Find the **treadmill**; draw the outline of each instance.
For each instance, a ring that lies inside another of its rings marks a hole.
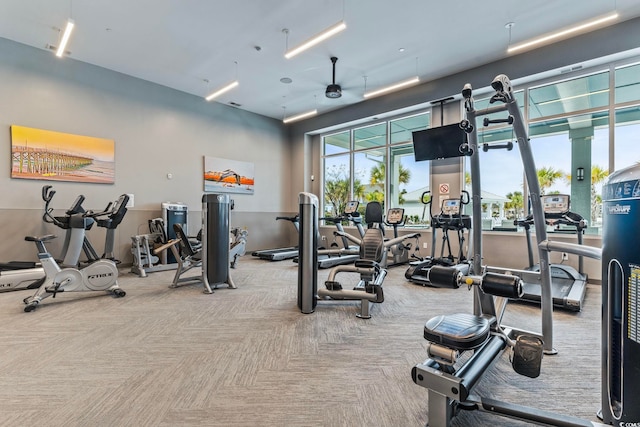
[[[578,270],[569,265],[561,264],[550,264],[552,300],[555,307],[571,311],[579,312],[582,308],[587,286],[587,277],[583,272],[583,258],[581,255],[578,260]],[[556,228],[549,233],[576,233],[578,244],[582,245],[584,231],[587,227],[587,223],[581,215],[570,211],[570,196],[559,194],[541,196],[543,209],[546,223]],[[526,233],[529,261],[529,266],[524,270],[540,273],[539,264],[533,264],[533,254],[531,234],[531,227],[533,223],[533,218],[530,214],[527,218],[514,221],[515,224],[524,228]],[[532,283],[523,275],[524,294],[521,300],[539,304],[541,299],[541,288],[539,282]]]
[[[318,269],[324,269],[331,268],[338,265],[349,264],[353,263],[360,258],[359,247],[351,245],[346,237],[342,236],[341,239],[343,247],[341,249],[336,242],[332,243],[330,249],[318,248]],[[361,239],[364,235],[365,231],[362,222],[362,218],[357,210],[359,203],[358,201],[348,201],[341,216],[333,217],[322,217],[318,219],[336,226],[337,231],[344,234],[343,221],[348,221],[353,222],[356,227]],[[293,262],[298,263],[298,257],[293,257]]]
[[[344,237],[342,237],[343,248],[318,249],[318,268],[322,269],[331,268],[338,265],[351,264],[360,258],[359,247],[349,245],[349,241]],[[324,217],[320,219],[335,225],[338,231],[344,232],[342,221],[350,221],[355,225],[361,238],[364,236],[365,231],[362,222],[362,218],[357,210],[359,205],[359,201],[349,201],[346,206],[344,211],[341,216],[335,217]]]
[[[290,247],[260,250],[252,252],[252,256],[254,256],[264,260],[275,261],[280,261],[293,258],[298,256],[298,246]],[[280,216],[276,217],[276,220],[283,220],[290,221],[296,229],[297,232],[299,232],[299,215],[289,217],[285,216]]]

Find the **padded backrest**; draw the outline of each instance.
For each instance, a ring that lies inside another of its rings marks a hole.
[[[159,236],[160,241],[156,242],[163,244],[168,241],[164,225],[164,222],[162,218],[156,218],[148,220],[149,230],[150,234],[154,234]]]
[[[181,240],[180,241],[181,247],[183,251],[183,254],[187,256],[191,256],[195,255],[198,251],[194,249],[182,227],[179,223],[174,223],[173,228],[177,238]]]
[[[368,228],[372,228],[374,225],[378,225],[378,227],[381,227],[383,223],[383,212],[382,207],[380,203],[376,201],[372,201],[367,204],[365,212],[365,222]]]
[[[370,228],[366,230],[361,242],[359,255],[361,259],[373,261],[380,263],[382,260],[384,252],[384,237],[381,229],[377,228]]]

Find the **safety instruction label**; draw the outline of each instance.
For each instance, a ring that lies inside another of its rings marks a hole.
[[[628,282],[628,304],[627,308],[628,324],[628,338],[639,344],[640,342],[640,314],[638,308],[639,308],[640,288],[640,266],[632,264],[629,264],[630,272]]]

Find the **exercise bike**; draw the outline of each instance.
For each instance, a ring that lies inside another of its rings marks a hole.
[[[70,223],[72,215],[84,213],[82,205],[85,198],[80,194],[66,211],[64,216],[54,216],[50,204],[55,192],[49,184],[42,188],[42,198],[45,203],[43,218],[44,223],[54,224],[65,231],[65,240],[60,257],[64,266],[74,266],[78,264],[80,252],[73,249],[69,250],[69,246],[77,245],[83,249],[89,260],[97,260],[98,258],[85,235],[81,241],[71,243],[71,228]],[[20,290],[38,289],[45,280],[45,272],[40,263],[24,261],[12,261],[0,264],[0,292],[4,292]],[[86,223],[86,230],[90,229],[94,221],[89,219]]]
[[[415,252],[419,252],[420,248],[419,241],[421,234],[416,232],[402,236],[406,239],[415,238],[415,245],[401,241],[389,248],[389,252],[387,258],[387,267],[409,263],[410,259],[417,256],[414,254],[409,254],[413,248]],[[386,226],[391,226],[393,229],[393,238],[396,239],[399,237],[398,228],[405,225],[406,218],[403,208],[390,208],[387,212],[386,218],[384,222]]]
[[[69,292],[104,291],[118,297],[124,297],[127,293],[119,287],[117,282],[118,270],[115,262],[109,259],[100,259],[81,269],[73,267],[61,268],[55,259],[46,249],[45,242],[54,239],[56,235],[46,235],[41,237],[31,236],[24,237],[26,241],[31,241],[36,244],[39,259],[45,274],[45,279],[33,296],[27,297],[23,301],[26,305],[23,311],[28,312],[34,311],[43,300],[49,297],[56,297],[58,293]],[[70,226],[73,240],[79,241],[77,234],[85,234],[85,224],[90,219],[95,220],[99,217],[111,215],[121,210],[121,206],[126,206],[129,198],[126,194],[122,194],[118,200],[110,204],[110,210],[96,213],[90,212],[72,215],[70,219]]]

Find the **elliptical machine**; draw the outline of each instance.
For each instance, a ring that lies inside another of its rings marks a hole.
[[[462,274],[469,274],[470,262],[464,254],[465,232],[471,230],[471,216],[462,214],[462,207],[470,202],[469,192],[463,190],[459,199],[446,199],[442,201],[440,213],[434,216],[432,210],[432,200],[429,190],[423,193],[421,199],[424,204],[429,206],[432,229],[432,252],[431,257],[412,263],[405,273],[405,278],[411,282],[425,286],[439,287],[443,285],[429,281],[429,273],[432,267],[437,265],[442,266],[453,267]],[[453,253],[449,236],[449,231],[456,231],[459,247],[457,257]],[[437,229],[442,230],[442,239],[440,256],[436,257]],[[458,287],[455,282],[449,282],[445,287]]]
[[[81,269],[74,267],[61,268],[53,257],[46,249],[45,242],[54,239],[56,235],[46,235],[41,237],[33,236],[27,236],[24,240],[35,242],[38,251],[38,255],[46,276],[45,280],[39,287],[34,295],[26,298],[22,301],[26,304],[24,311],[29,312],[34,311],[43,300],[49,297],[55,298],[57,294],[66,292],[104,291],[117,297],[124,297],[127,293],[119,287],[117,282],[118,270],[115,261],[108,259],[100,259]],[[70,217],[69,224],[71,231],[71,241],[83,241],[83,236],[86,230],[86,224],[89,219],[95,220],[102,217],[107,217],[123,210],[129,199],[129,195],[123,194],[114,202],[110,204],[110,210],[96,213],[90,212],[75,214]],[[82,247],[78,246],[75,250],[77,258]]]

